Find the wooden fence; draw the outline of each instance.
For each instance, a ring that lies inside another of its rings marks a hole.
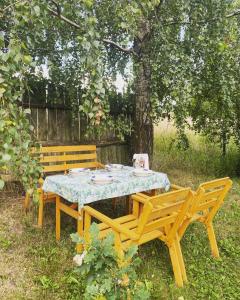
[[[39,142],[43,145],[55,145],[84,144],[88,143],[97,144],[98,160],[104,163],[116,163],[129,164],[131,160],[129,156],[129,147],[127,143],[118,140],[114,131],[107,131],[102,134],[100,138],[92,137],[87,139],[85,136],[85,129],[86,125],[83,119],[81,119],[79,113],[73,117],[72,110],[62,105],[49,105],[46,103],[43,105],[30,103],[22,105],[31,109],[30,120],[35,129],[35,134]]]

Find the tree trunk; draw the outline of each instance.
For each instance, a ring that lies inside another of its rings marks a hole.
[[[150,56],[149,42],[150,36],[150,30],[149,25],[147,21],[143,19],[139,25],[139,31],[134,44],[134,49],[137,54],[134,61],[134,72],[135,80],[134,84],[135,96],[133,125],[134,129],[132,140],[133,144],[133,153],[148,153],[151,163],[153,152],[153,124],[151,116],[151,103],[150,99],[151,95],[151,67],[149,58]]]

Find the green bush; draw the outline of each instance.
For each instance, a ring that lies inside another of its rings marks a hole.
[[[155,135],[154,161],[153,164],[155,168],[167,172],[174,169],[183,170],[199,175],[204,174],[207,176],[236,176],[238,171],[239,161],[239,152],[235,144],[232,141],[228,146],[228,150],[226,155],[223,157],[219,145],[215,144],[205,137],[199,135],[195,135],[191,132],[187,135],[189,143],[187,148],[183,148],[179,147],[179,142],[176,133],[171,132],[162,132]]]
[[[71,235],[73,241],[77,243],[83,243],[85,248],[84,252],[80,255],[75,256],[74,260],[78,266],[76,268],[76,272],[84,282],[85,291],[83,295],[84,299],[113,300],[146,300],[150,298],[151,283],[147,281],[143,282],[139,281],[137,274],[135,269],[140,266],[141,261],[140,258],[134,258],[137,252],[137,246],[131,247],[124,255],[123,260],[119,261],[114,246],[114,234],[108,234],[105,239],[101,240],[98,238],[99,232],[98,226],[93,223],[90,229],[91,243],[86,245],[85,241],[76,234]]]

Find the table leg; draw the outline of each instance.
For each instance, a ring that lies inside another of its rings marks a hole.
[[[60,198],[58,195],[56,198],[56,240],[59,241],[60,239],[61,221],[61,217],[60,204]]]
[[[153,189],[153,191],[152,189],[150,193],[151,195],[152,196],[156,196],[157,194],[157,189]]]
[[[79,208],[78,212],[77,227],[77,232],[81,238],[82,236],[83,238],[83,209],[81,208]],[[83,245],[81,244],[77,244],[76,249],[77,253],[81,253],[83,250]]]

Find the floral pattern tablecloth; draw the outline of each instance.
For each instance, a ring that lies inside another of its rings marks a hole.
[[[170,183],[166,174],[158,172],[154,172],[150,175],[145,177],[138,177],[133,174],[133,168],[131,167],[124,166],[121,171],[116,171],[96,170],[87,172],[87,171],[82,174],[76,175],[59,175],[47,176],[44,181],[43,188],[44,192],[54,192],[70,202],[78,203],[81,208],[85,204],[105,199],[119,197],[150,190],[162,188],[167,191],[170,187]],[[101,185],[95,184],[91,181],[91,177],[94,175],[103,173],[112,175],[114,179],[112,183]]]

